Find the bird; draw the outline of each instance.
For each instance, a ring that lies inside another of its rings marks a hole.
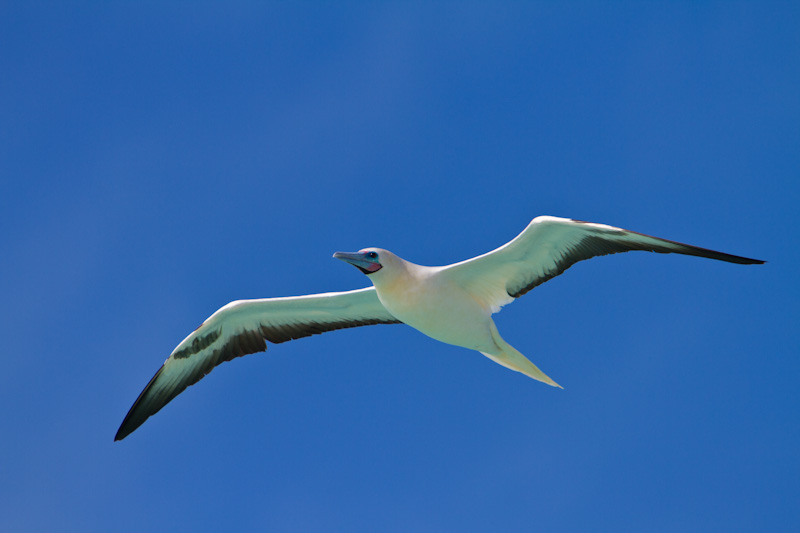
[[[497,249],[467,260],[444,266],[423,266],[412,263],[385,249],[370,247],[354,252],[337,252],[332,256],[358,268],[372,283],[371,287],[343,292],[233,301],[216,311],[175,348],[135,401],[115,435],[115,442],[124,439],[189,386],[195,384],[219,364],[244,355],[265,351],[267,346],[343,328],[381,324],[405,324],[438,341],[477,351],[498,364],[554,387],[561,387],[501,337],[492,318],[501,308],[581,261],[598,256],[633,251],[682,254],[741,264],[761,264],[765,261],[728,254],[643,234],[608,225],[550,216],[540,216],[533,219],[517,237]]]

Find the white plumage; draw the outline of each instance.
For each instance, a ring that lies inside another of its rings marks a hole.
[[[366,325],[404,323],[439,341],[475,350],[506,367],[553,386],[559,386],[500,336],[490,315],[536,286],[558,275],[575,263],[595,256],[636,250],[691,255],[742,264],[759,264],[763,262],[649,236],[610,226],[561,218],[541,216],[536,218],[512,241],[489,253],[448,266],[432,267],[416,265],[380,248],[367,248],[355,253],[338,252],[333,256],[356,266],[370,278],[374,287],[352,291],[293,297],[235,301],[221,308],[178,345],[135,402],[116,434],[115,441],[124,438],[186,388],[198,381],[220,363],[248,354],[266,350],[267,342],[278,343],[332,330]]]

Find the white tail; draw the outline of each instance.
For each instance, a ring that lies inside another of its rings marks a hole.
[[[480,352],[485,356],[497,363],[507,368],[524,374],[536,380],[558,388],[563,388],[543,372],[539,368],[513,347],[506,342],[500,335],[493,321],[491,321],[491,327],[493,339],[499,349],[497,353]]]

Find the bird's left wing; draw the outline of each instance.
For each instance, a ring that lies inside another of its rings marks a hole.
[[[647,235],[607,225],[547,216],[540,216],[535,218],[515,239],[493,251],[471,259],[441,268],[442,272],[450,279],[469,290],[489,306],[493,312],[539,285],[560,274],[577,262],[598,256],[636,250],[663,253],[673,253],[696,256],[741,264],[760,264],[764,261],[728,254]]]
[[[219,364],[241,356],[266,350],[268,342],[279,343],[333,330],[367,325],[400,323],[381,304],[373,287],[353,291],[292,297],[233,301],[218,310],[177,346],[134,403],[117,432],[114,440],[122,440],[189,386],[197,382]]]

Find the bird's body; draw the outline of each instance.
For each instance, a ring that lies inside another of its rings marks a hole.
[[[380,248],[368,248],[355,253],[338,252],[333,256],[354,265],[369,277],[374,287],[352,291],[285,298],[235,301],[221,308],[179,344],[136,401],[120,427],[115,440],[124,438],[186,388],[198,381],[218,364],[240,356],[266,350],[267,342],[278,343],[332,330],[366,325],[404,323],[438,341],[478,351],[501,365],[553,386],[559,386],[501,337],[491,315],[536,286],[558,275],[575,263],[595,256],[635,250],[692,255],[741,264],[758,264],[763,262],[649,236],[610,226],[552,217],[537,217],[512,241],[489,253],[451,265],[435,267],[416,265]]]
[[[501,305],[514,300],[506,294],[499,302],[485,286],[464,283],[451,267],[430,267],[413,264],[386,250],[368,247],[365,252],[374,251],[389,268],[383,268],[372,276],[379,300],[395,318],[434,339],[449,344],[475,350],[504,366],[551,385],[558,385],[501,338],[491,315],[500,309]]]
[[[489,329],[491,309],[475,296],[446,276],[446,269],[416,265],[394,256],[394,261],[403,263],[402,275],[387,281],[380,279],[374,280],[378,298],[386,309],[395,317],[402,322],[439,341],[476,350],[488,349],[492,342]],[[381,249],[379,253],[382,258],[391,253]]]

